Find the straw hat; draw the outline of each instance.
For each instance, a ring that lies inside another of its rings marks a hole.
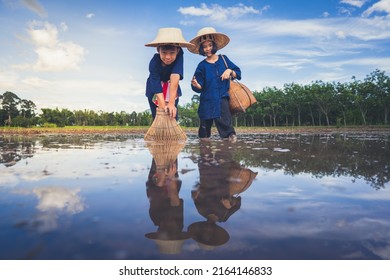
[[[144,45],[150,47],[157,47],[163,45],[173,45],[183,47],[192,47],[192,44],[186,41],[183,36],[180,28],[160,28],[158,31],[157,37],[151,42]]]
[[[199,54],[199,48],[202,43],[207,40],[211,40],[215,42],[218,50],[222,49],[224,47],[230,42],[230,38],[226,35],[222,33],[217,32],[215,28],[211,27],[206,27],[199,30],[196,37],[195,37],[189,42],[193,44],[193,46],[188,47],[188,50],[193,53],[198,54]]]

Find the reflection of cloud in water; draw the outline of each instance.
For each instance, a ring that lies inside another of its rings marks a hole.
[[[12,187],[16,186],[19,180],[18,179],[14,174],[14,172],[10,169],[4,169],[0,167],[0,175],[1,173],[0,180],[0,188],[8,187]]]
[[[351,177],[339,177],[325,176],[321,178],[314,177],[309,174],[300,174],[293,176],[284,176],[280,171],[274,172],[269,172],[259,169],[259,191],[243,196],[244,203],[241,213],[257,213],[255,218],[261,222],[261,227],[253,228],[249,231],[243,231],[245,224],[250,222],[250,214],[247,218],[242,216],[238,225],[233,229],[229,230],[230,235],[240,240],[262,240],[264,245],[288,241],[305,240],[309,242],[328,242],[330,246],[338,246],[340,253],[346,252],[339,257],[347,259],[370,258],[374,255],[380,258],[390,259],[390,221],[386,212],[386,204],[390,199],[390,192],[385,190],[373,191],[363,179],[358,179],[351,185]],[[252,251],[258,245],[259,241],[255,245],[244,242],[240,243],[239,248],[245,250]],[[344,243],[345,249],[341,248]]]
[[[363,258],[369,258],[369,252],[384,259],[390,259],[390,221],[387,217],[386,213],[371,213],[367,208],[351,205],[346,207],[341,205],[336,206],[332,203],[327,203],[323,201],[299,201],[287,203],[279,208],[281,201],[276,206],[274,200],[270,201],[263,197],[264,203],[257,203],[263,205],[257,208],[257,217],[261,222],[261,227],[253,228],[249,231],[242,230],[247,222],[246,217],[241,217],[240,222],[236,227],[229,230],[229,233],[237,239],[242,240],[263,240],[264,243],[291,240],[291,242],[296,242],[293,240],[306,240],[327,242],[335,244],[345,244],[347,251],[354,249],[353,254],[341,256],[346,259]],[[254,244],[244,242],[239,246],[239,250],[251,250],[259,244],[259,241]],[[253,212],[253,206],[246,203],[242,212]]]
[[[38,197],[39,201],[37,209],[41,211],[53,211],[53,210],[70,214],[75,214],[84,211],[84,205],[81,199],[78,195],[80,189],[71,189],[60,187],[41,187],[33,190],[33,193]]]
[[[99,149],[83,150],[71,149],[67,150],[63,149],[59,149],[53,157],[53,151],[40,150],[30,161],[28,165],[24,166],[19,164],[12,175],[12,173],[7,174],[7,177],[16,177],[16,180],[31,182],[38,182],[47,178],[61,180],[67,179],[90,178],[120,178],[125,177],[129,180],[139,177],[139,172],[144,172],[149,163],[149,159],[138,155],[149,154],[147,150],[136,153],[132,151],[123,151],[123,155],[119,156],[121,150]],[[8,178],[7,180],[15,180],[15,178]],[[0,183],[6,179],[1,178]],[[137,157],[137,161],[132,160]]]
[[[33,190],[32,192],[36,195],[39,200],[38,204],[36,207],[39,211],[35,223],[39,231],[46,232],[57,228],[57,222],[59,214],[64,214],[73,215],[82,212],[85,208],[84,204],[81,198],[78,194],[80,190],[78,189],[70,189],[62,187],[40,187]]]

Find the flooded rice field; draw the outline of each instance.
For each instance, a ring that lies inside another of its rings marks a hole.
[[[0,259],[16,260],[21,259],[208,259],[212,260],[231,259],[307,260],[314,259],[390,259],[390,139],[388,135],[249,135],[244,135],[234,144],[216,139],[205,143],[192,136],[186,143],[146,143],[141,136],[117,136],[75,135],[24,137],[0,136]]]

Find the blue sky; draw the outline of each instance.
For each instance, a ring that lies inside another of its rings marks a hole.
[[[161,27],[179,27],[188,41],[194,37],[200,28],[211,26],[228,35],[232,42],[219,52],[226,55],[241,68],[244,82],[253,90],[261,91],[265,87],[282,87],[287,83],[307,84],[317,80],[336,82],[351,81],[352,75],[361,80],[377,68],[390,74],[390,0],[329,0],[315,1],[303,0],[285,1],[279,0],[219,1],[115,1],[85,0],[81,1],[17,0],[0,0],[0,94],[10,90],[22,98],[34,101],[38,108],[66,108],[71,110],[84,109],[109,112],[139,112],[149,109],[144,95],[149,61],[157,49],[143,46],[153,40]],[[185,51],[185,76],[181,83],[183,94],[181,104],[189,103],[194,93],[190,87],[190,80],[198,63],[203,57]]]

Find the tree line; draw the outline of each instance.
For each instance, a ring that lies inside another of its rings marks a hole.
[[[390,97],[390,77],[383,71],[377,69],[369,74],[362,80],[358,80],[354,77],[348,82],[325,82],[320,80],[304,85],[294,83],[286,84],[282,88],[272,87],[266,87],[259,91],[253,91],[258,102],[253,105],[244,113],[237,114],[233,116],[235,126],[251,127],[262,126],[300,126],[305,125],[318,126],[377,125],[389,125]],[[22,99],[12,92],[7,91],[0,96],[0,125],[23,127],[42,126],[145,126],[151,125],[152,119],[150,111],[128,113],[124,111],[118,112],[108,112],[88,110],[76,110],[43,108],[41,113],[37,114],[37,108],[33,101]],[[190,103],[179,105],[179,120],[181,125],[188,127],[197,127],[199,123],[197,112],[199,104],[199,95],[194,94]]]

